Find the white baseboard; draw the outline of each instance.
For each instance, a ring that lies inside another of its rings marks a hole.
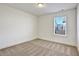
[[[62,42],[57,41],[49,39],[49,40],[46,38],[38,38],[40,39],[49,41],[58,43],[71,46],[78,47],[75,45],[73,45]]]
[[[20,41],[17,42],[12,44],[6,45],[2,47],[0,47],[0,50],[3,49],[14,46],[22,43],[30,41],[34,39],[37,39],[35,38],[32,39]]]
[[[8,48],[9,47],[13,46],[26,42],[36,39],[40,39],[49,41],[54,42],[56,42],[62,44],[68,45],[70,44],[61,43],[63,42],[52,41],[51,39],[49,40],[45,38],[41,38],[37,37],[39,38],[36,37],[32,39],[31,39],[18,42],[13,44],[7,45],[3,47],[0,47],[0,49]],[[69,45],[72,46],[74,45]],[[79,52],[79,47],[78,50]],[[76,47],[76,46],[75,45],[75,47]]]

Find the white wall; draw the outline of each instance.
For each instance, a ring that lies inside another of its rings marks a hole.
[[[77,46],[79,52],[79,3],[77,6]]]
[[[3,48],[7,47],[20,43],[29,41],[36,38],[37,36],[36,37],[37,31],[37,20],[36,16],[34,16],[30,14],[24,12],[13,8],[1,5],[0,6],[0,49]]]
[[[76,37],[76,9],[70,9],[72,10],[62,11],[55,13],[50,14],[41,16],[39,18],[39,31],[38,29],[39,35],[38,33],[39,38],[51,41],[53,41],[66,44],[74,46],[76,46],[76,40],[77,42]],[[68,36],[62,36],[54,35],[54,16],[66,16],[67,18],[67,34],[66,35]]]

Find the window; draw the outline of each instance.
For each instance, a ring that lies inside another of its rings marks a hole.
[[[66,35],[66,17],[64,16],[56,16],[54,19],[54,33],[60,35]]]

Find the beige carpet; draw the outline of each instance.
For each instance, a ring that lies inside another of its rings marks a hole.
[[[78,55],[77,50],[75,47],[70,46],[57,43],[44,40],[43,40],[38,39],[34,40],[20,44],[12,47],[7,48],[0,50],[0,56],[77,56]]]

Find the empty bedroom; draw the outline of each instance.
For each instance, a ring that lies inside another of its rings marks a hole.
[[[79,54],[79,25],[78,27],[79,23],[79,4],[77,3],[0,3],[0,56],[78,56]]]

